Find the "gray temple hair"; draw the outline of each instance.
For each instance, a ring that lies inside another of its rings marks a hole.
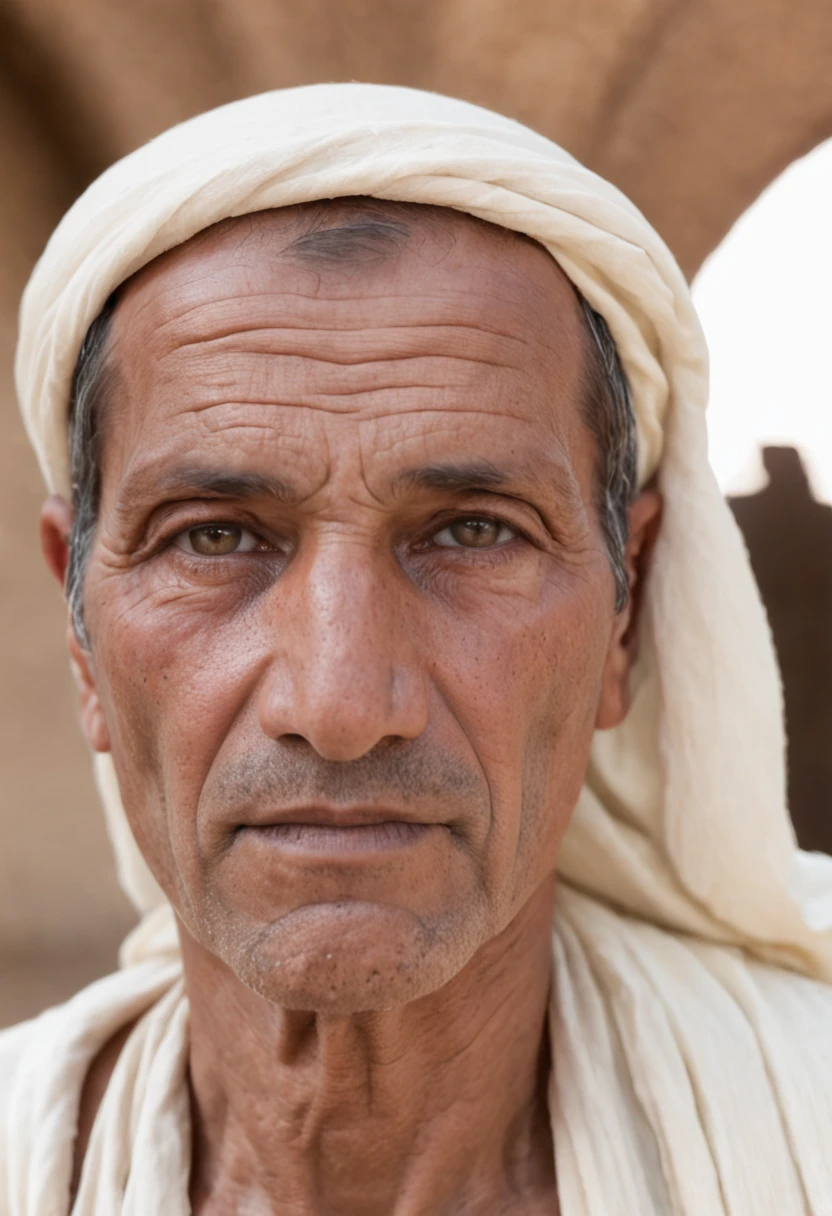
[[[629,532],[629,508],[637,489],[636,426],[629,387],[612,335],[603,318],[575,288],[587,327],[589,356],[585,374],[584,419],[593,436],[597,450],[596,505],[615,584],[615,612],[626,605],[630,589],[624,555]],[[78,641],[88,650],[90,644],[84,621],[83,590],[85,574],[95,535],[100,501],[102,436],[105,423],[105,403],[115,372],[107,359],[108,341],[119,292],[112,293],[86,333],[74,370],[69,407],[68,434],[74,517],[69,540],[69,555],[65,591]],[[372,212],[377,200],[365,200],[365,215],[334,227],[314,225],[280,255],[320,269],[352,263],[363,264],[382,259],[402,247],[410,235],[410,226],[391,217],[389,209],[412,214],[419,204],[384,204],[387,213]],[[323,216],[325,205],[318,205],[317,218]]]

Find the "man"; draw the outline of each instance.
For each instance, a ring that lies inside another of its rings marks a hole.
[[[52,491],[41,523],[45,557],[68,593],[70,647],[85,734],[96,754],[124,884],[147,917],[123,950],[123,970],[0,1040],[4,1211],[11,1213],[565,1213],[823,1213],[832,1193],[830,862],[796,854],[784,805],[779,695],[769,640],[742,548],[706,464],[702,343],[684,283],[667,250],[626,200],[543,139],[495,115],[429,95],[363,86],[332,86],[253,98],[175,129],[112,169],[75,205],[48,246],[24,299],[18,369],[21,404]]]

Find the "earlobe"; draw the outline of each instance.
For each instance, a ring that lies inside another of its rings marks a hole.
[[[629,675],[632,664],[631,659],[632,653],[625,640],[625,635],[631,632],[629,626],[625,625],[623,632],[617,629],[610,648],[602,677],[601,693],[596,714],[595,728],[599,730],[607,730],[618,726],[626,715],[630,707]]]
[[[70,614],[67,624],[67,639],[71,665],[79,696],[81,727],[88,744],[94,751],[103,753],[111,750],[109,734],[101,703],[98,696],[91,654],[81,646],[76,635],[72,619]]]

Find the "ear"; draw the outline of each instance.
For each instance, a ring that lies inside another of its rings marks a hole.
[[[660,524],[662,501],[657,489],[648,488],[639,495],[629,509],[629,537],[625,551],[625,564],[628,578],[629,594],[627,602],[615,618],[602,678],[601,692],[596,719],[596,729],[610,729],[620,724],[630,707],[629,677],[637,655],[638,627],[644,595],[644,585]]]
[[[71,611],[67,609],[66,637],[72,670],[79,693],[82,730],[89,744],[96,752],[110,751],[110,741],[103,712],[96,688],[92,655],[76,634]],[[45,502],[41,512],[40,523],[41,546],[47,565],[65,593],[69,560],[69,541],[73,518],[72,509],[64,499],[52,494]]]

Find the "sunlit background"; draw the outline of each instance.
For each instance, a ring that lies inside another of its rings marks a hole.
[[[741,218],[715,253],[707,260],[694,283],[694,294],[711,351],[711,402],[709,408],[710,458],[723,491],[730,494],[754,494],[767,481],[759,455],[760,445],[768,443],[799,449],[816,498],[832,503],[832,139],[789,167]]]

